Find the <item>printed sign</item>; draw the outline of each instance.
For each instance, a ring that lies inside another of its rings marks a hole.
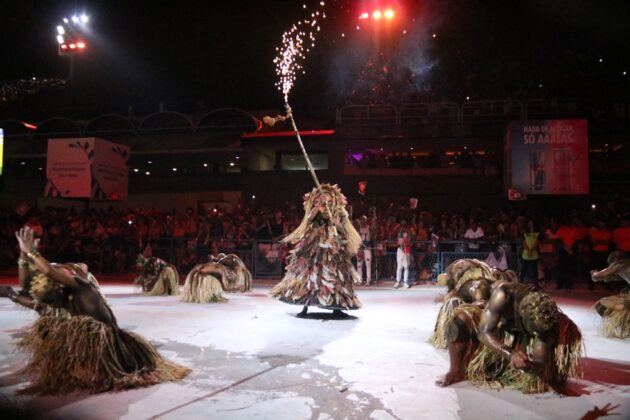
[[[127,163],[130,154],[129,147],[120,145],[105,140],[93,138],[49,139],[48,143],[47,164],[46,170],[47,180],[44,195],[48,197],[83,198],[89,198],[101,200],[123,200],[127,198],[128,182],[128,174]]]
[[[514,122],[509,125],[505,145],[505,159],[506,187],[526,194],[551,194],[556,195],[589,194],[588,136],[586,120],[543,120],[538,121]]]

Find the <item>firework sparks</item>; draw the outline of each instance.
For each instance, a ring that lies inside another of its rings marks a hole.
[[[283,95],[286,104],[288,104],[288,97],[291,90],[299,73],[305,74],[303,65],[307,54],[315,45],[316,33],[320,31],[320,22],[327,17],[323,10],[325,3],[321,0],[316,10],[310,13],[310,17],[305,18],[292,25],[291,28],[282,35],[282,45],[276,48],[277,54],[273,61],[276,67],[276,72],[278,79],[276,86]],[[308,7],[304,3],[303,10]]]

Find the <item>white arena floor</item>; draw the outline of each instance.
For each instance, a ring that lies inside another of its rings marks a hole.
[[[37,397],[17,395],[28,379],[15,373],[25,364],[25,356],[17,352],[13,343],[24,328],[36,319],[36,313],[19,308],[7,299],[0,299],[0,399],[5,407],[24,409],[36,417],[67,419],[207,419],[581,419],[595,419],[607,414],[619,419],[630,418],[630,340],[605,339],[598,332],[599,318],[590,308],[598,296],[581,292],[555,294],[560,306],[583,330],[586,348],[583,379],[571,384],[571,396],[551,394],[525,395],[515,391],[476,388],[465,382],[446,388],[438,388],[433,382],[448,369],[448,353],[434,349],[426,342],[432,331],[439,305],[433,299],[443,289],[429,286],[395,290],[389,287],[361,288],[357,292],[365,307],[351,313],[358,318],[347,320],[301,319],[293,317],[301,308],[275,301],[267,296],[269,287],[255,287],[251,293],[229,295],[230,303],[201,305],[180,303],[177,297],[142,297],[133,286],[104,285],[103,289],[121,327],[139,333],[156,345],[164,356],[192,368],[192,374],[180,382],[122,392],[93,395],[78,393],[69,395]]]

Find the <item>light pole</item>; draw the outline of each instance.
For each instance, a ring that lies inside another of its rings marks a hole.
[[[57,33],[56,37],[58,44],[58,54],[61,56],[69,56],[69,81],[73,81],[75,72],[75,56],[85,53],[88,47],[85,34],[86,30],[86,26],[89,21],[89,17],[84,12],[81,16],[74,15],[70,18],[64,17],[61,23],[56,26]]]

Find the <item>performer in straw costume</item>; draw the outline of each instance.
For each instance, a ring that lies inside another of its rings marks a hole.
[[[216,257],[210,255],[210,262],[204,264],[200,264],[194,267],[187,276],[181,301],[191,303],[199,303],[228,302],[223,295],[224,292],[246,292],[251,290],[251,283],[252,277],[250,272],[246,267],[243,261],[235,254],[230,254],[226,255],[221,253]]]
[[[290,304],[303,305],[303,311],[297,316],[306,317],[309,305],[333,310],[335,315],[344,315],[343,310],[351,310],[360,308],[361,304],[354,291],[354,284],[359,281],[358,273],[351,260],[361,245],[361,238],[350,220],[345,207],[348,202],[337,185],[322,184],[304,196],[304,216],[300,225],[282,241],[294,246],[289,255],[289,260],[283,280],[271,290],[271,296]]]
[[[145,257],[141,254],[139,254],[136,261],[136,266],[140,268],[141,273],[134,281],[136,284],[141,285],[143,293],[148,296],[179,295],[179,275],[176,267],[157,257]]]
[[[78,270],[74,276],[52,265],[35,250],[32,230],[26,226],[16,234],[20,248],[37,271],[29,290],[34,300],[56,307],[63,308],[70,314],[69,318],[41,316],[18,343],[19,347],[29,355],[29,361],[23,372],[32,377],[31,385],[23,392],[49,394],[79,391],[98,392],[148,386],[167,381],[182,380],[191,370],[165,360],[150,343],[137,334],[119,328],[115,316],[94,284],[87,280],[87,273]],[[12,289],[2,289],[13,301],[15,293]]]
[[[630,293],[627,288],[622,293],[600,299],[595,305],[596,310],[602,318],[602,332],[606,337],[624,339],[630,337]],[[630,285],[630,261],[622,251],[615,251],[609,255],[608,260],[609,266],[603,270],[590,272],[593,282],[613,282],[624,281]]]

